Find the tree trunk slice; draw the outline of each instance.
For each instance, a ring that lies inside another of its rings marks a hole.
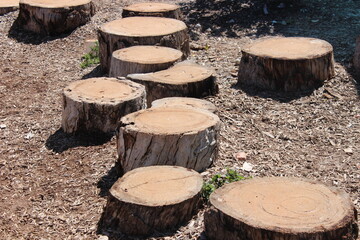
[[[353,60],[355,71],[360,74],[360,35],[357,39],[356,43],[356,47],[354,56],[354,60]]]
[[[151,107],[153,108],[158,107],[177,107],[181,106],[186,107],[191,107],[195,108],[209,111],[215,114],[216,114],[217,110],[216,106],[210,102],[205,100],[196,98],[180,97],[170,97],[168,98],[164,98],[156,100],[151,103]]]
[[[0,3],[0,15],[1,15],[17,10],[19,7],[19,0],[1,0]]]
[[[111,66],[109,76],[113,76],[116,77],[121,76],[125,77],[129,74],[136,73],[146,73],[163,70],[168,68],[181,59],[183,55],[181,51],[172,48],[157,46],[132,46],[134,47],[124,48],[113,52],[111,62]]]
[[[123,8],[122,17],[124,18],[129,17],[140,16],[144,16],[161,17],[179,19],[177,20],[182,20],[182,15],[181,11],[180,6],[174,4],[170,4],[157,2],[145,2],[143,3],[139,3],[133,4]]]
[[[91,78],[86,80],[75,81],[66,87],[63,92],[63,103],[62,126],[65,133],[72,133],[81,131],[98,132],[102,132],[106,133],[115,131],[118,124],[119,119],[127,114],[146,108],[145,95],[145,89],[142,85],[129,81],[119,80],[112,78]]]
[[[344,239],[355,240],[357,235],[356,217],[356,210],[347,194],[339,189],[331,188],[313,181],[303,180],[295,178],[260,178],[242,181],[228,184],[212,193],[210,197],[211,208],[205,215],[205,232],[208,239],[213,240],[221,239],[244,240],[336,240]]]
[[[127,173],[114,184],[110,190],[109,197],[101,221],[101,227],[107,228],[130,235],[140,235],[144,236],[152,234],[155,231],[159,232],[172,229],[189,220],[196,212],[200,205],[201,201],[200,194],[203,182],[201,175],[196,172],[186,168],[171,166],[154,166],[150,167],[138,168]]]
[[[200,98],[211,95],[214,95],[218,93],[218,86],[213,71],[199,65],[186,61],[177,64],[174,66],[166,70],[151,73],[141,74],[130,74],[126,77],[131,80],[139,83],[145,85],[147,93],[148,106],[155,100],[167,97],[189,97]]]
[[[120,19],[107,23],[101,26],[98,33],[100,52],[100,60],[101,66],[107,73],[110,69],[111,56],[113,52],[119,49],[136,45],[156,45],[174,48],[183,52],[185,58],[190,54],[188,30],[184,22],[175,19],[154,17],[127,17],[129,18]]]
[[[26,30],[45,35],[58,35],[64,33],[70,32],[82,25],[88,22],[95,13],[95,9],[91,0],[64,0],[60,1],[48,0],[22,0],[20,3],[20,10],[17,23]]]
[[[207,111],[193,108],[175,107],[159,107],[139,111],[125,116],[120,120],[120,127],[117,131],[117,148],[118,154],[119,172],[126,172],[139,167],[157,165],[170,165],[186,167],[200,172],[205,170],[216,160],[218,153],[218,137],[220,125],[220,120],[216,115]]]
[[[238,77],[238,84],[253,85],[261,88],[284,91],[289,91],[306,90],[316,88],[322,85],[324,81],[334,76],[334,68],[333,47],[327,42],[322,40],[311,38],[291,37],[287,38],[283,37],[273,37],[259,40],[252,43],[245,47],[242,51],[242,56],[239,68]]]

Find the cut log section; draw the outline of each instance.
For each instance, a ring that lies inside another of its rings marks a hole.
[[[19,0],[1,0],[0,3],[0,15],[1,15],[17,10],[19,7]]]
[[[228,184],[212,193],[210,197],[211,208],[204,216],[206,239],[217,240],[227,239],[238,240],[303,240],[337,240],[344,239],[355,240],[357,235],[356,216],[356,211],[348,195],[343,191],[312,181],[303,180],[295,178],[257,178]]]
[[[180,6],[174,4],[170,4],[157,2],[145,2],[143,3],[139,3],[133,4],[123,8],[122,17],[124,18],[128,17],[141,16],[146,16],[159,17],[172,18],[180,20],[182,20],[182,15],[181,11]]]
[[[123,80],[119,80],[112,78],[91,78],[86,80],[75,81],[66,87],[63,91],[63,103],[62,126],[64,132],[71,133],[84,131],[93,132],[102,132],[106,133],[115,131],[118,123],[119,119],[127,114],[146,108],[145,89],[142,85],[129,81]]]
[[[126,172],[139,167],[157,165],[170,165],[186,167],[200,172],[205,170],[216,160],[218,153],[218,137],[220,125],[220,120],[216,115],[204,110],[182,107],[158,107],[139,111],[125,116],[120,120],[120,127],[117,131],[117,148],[118,154],[119,172]]]
[[[154,231],[159,232],[166,230],[170,230],[187,221],[195,214],[201,203],[200,194],[203,182],[201,175],[196,172],[186,168],[171,166],[154,166],[150,167],[138,168],[127,173],[114,184],[110,190],[109,197],[101,221],[101,227],[110,229],[130,235],[141,235],[143,236],[152,234]]]
[[[183,55],[181,51],[172,48],[157,46],[132,46],[134,47],[124,48],[113,52],[111,62],[111,66],[109,76],[113,76],[116,77],[121,76],[125,77],[129,74],[136,73],[147,73],[157,71],[164,70],[168,68],[181,59]]]
[[[357,38],[355,51],[354,58],[354,62],[353,60],[355,70],[359,75],[360,73],[360,36]]]
[[[169,69],[152,73],[140,74],[130,74],[126,77],[131,80],[139,83],[145,85],[147,93],[147,97],[148,105],[150,105],[152,101],[167,97],[189,97],[200,98],[211,95],[214,95],[218,93],[218,86],[213,71],[207,68],[191,62],[186,61],[177,64]]]
[[[217,109],[215,105],[208,101],[201,99],[196,98],[180,97],[170,97],[168,98],[164,98],[153,101],[151,105],[152,108],[159,107],[177,107],[181,106],[186,107],[191,107],[206,110],[216,114],[217,110]]]
[[[185,58],[190,54],[188,30],[184,22],[175,19],[154,17],[127,17],[129,18],[120,19],[107,23],[100,27],[98,33],[100,52],[100,62],[103,69],[108,72],[110,69],[111,56],[113,52],[119,49],[136,45],[156,45],[174,48],[183,52]]]
[[[64,0],[60,1],[48,0],[20,0],[20,12],[16,23],[26,30],[45,35],[58,35],[64,33],[70,32],[82,25],[88,22],[95,13],[95,9],[91,0]]]
[[[258,40],[242,49],[242,56],[239,67],[238,78],[238,84],[251,85],[266,89],[285,91],[307,90],[316,88],[321,86],[325,80],[332,78],[334,75],[334,68],[333,47],[327,42],[322,40],[311,38],[291,37],[287,38],[283,37],[273,37]]]

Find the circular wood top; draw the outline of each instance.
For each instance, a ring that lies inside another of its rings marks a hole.
[[[163,12],[172,11],[177,9],[181,7],[180,6],[172,4],[163,3],[157,2],[144,2],[142,3],[138,3],[127,6],[123,8],[124,10],[136,12],[146,12],[144,13],[151,12]]]
[[[244,47],[243,51],[256,56],[266,57],[280,59],[298,60],[305,59],[309,59],[318,57],[323,56],[333,51],[332,45],[323,40],[313,38],[293,37],[272,37],[258,40]]]
[[[92,102],[101,102],[111,104],[111,103],[116,104],[120,102],[136,98],[138,97],[145,91],[143,86],[139,84],[130,81],[122,80],[118,80],[115,78],[107,78],[91,78],[86,80],[82,80],[73,82],[67,86],[64,90],[64,94],[70,98],[76,100]]]
[[[101,26],[100,30],[107,33],[115,35],[133,37],[140,37],[163,36],[168,35],[187,29],[187,28],[184,22],[175,19],[158,17],[128,17],[109,22]]]
[[[215,113],[217,110],[216,106],[210,102],[202,99],[185,97],[167,97],[169,98],[164,98],[153,101],[151,105],[153,108],[156,107],[165,107],[184,106],[191,107],[206,110]]]
[[[20,0],[21,5],[22,4],[26,4],[32,6],[40,7],[45,8],[56,8],[71,7],[83,5],[87,4],[91,2],[91,0],[47,0]]]
[[[110,193],[116,198],[122,201],[147,206],[159,206],[170,205],[182,202],[193,197],[201,191],[203,181],[201,175],[193,170],[175,166],[151,166],[149,167],[143,167],[135,169],[127,173],[114,184],[110,190]]]
[[[19,5],[19,0],[1,0],[0,3],[0,8],[16,7],[20,6]]]
[[[156,108],[152,108],[139,111],[125,116],[121,120],[126,126],[127,129],[146,133],[167,135],[189,133],[201,131],[218,124],[220,120],[216,115],[204,110],[182,107],[160,107]]]
[[[166,47],[156,46],[133,46],[128,48],[124,48],[113,52],[113,57],[127,62],[132,62],[144,64],[158,64],[163,63],[174,62],[182,58],[182,52],[176,49]]]
[[[210,197],[210,201],[213,206],[228,215],[244,223],[253,227],[275,231],[285,231],[291,233],[313,233],[326,229],[328,230],[335,226],[339,226],[348,222],[343,219],[353,215],[353,211],[351,201],[345,192],[311,181],[306,181],[295,178],[273,178],[259,178],[228,184],[214,192]]]

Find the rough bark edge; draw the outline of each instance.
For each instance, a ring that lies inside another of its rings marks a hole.
[[[16,20],[16,25],[17,25],[28,31],[32,31],[41,35],[58,35],[64,33],[70,32],[74,30],[78,27],[87,23],[95,13],[96,10],[93,2],[79,6],[75,6],[60,8],[44,8],[40,7],[32,6],[28,4],[20,3],[19,6],[20,11],[17,19]],[[46,19],[46,16],[54,16],[59,15],[51,19]],[[74,21],[75,18],[78,21]]]
[[[10,7],[0,7],[0,16],[4,15],[13,11],[15,11],[19,9],[20,8],[16,6],[12,6]]]
[[[313,89],[321,86],[325,80],[332,78],[335,74],[334,67],[334,62],[333,51],[320,57],[312,59],[290,60],[279,59],[255,56],[244,51],[242,51],[242,56],[239,67],[238,78],[238,85],[244,84],[247,85],[253,85],[265,89],[289,91],[306,90]],[[293,77],[290,73],[296,73],[297,75]],[[302,71],[306,69],[309,71]]]
[[[171,18],[179,20],[183,20],[183,16],[180,7],[179,8],[172,10],[165,11],[149,12],[145,12],[130,10],[124,8],[122,14],[122,18],[138,16],[151,17],[160,17]]]
[[[192,217],[202,205],[201,198],[201,191],[198,194],[182,202],[175,204],[158,207],[153,207],[138,205],[121,201],[109,194],[107,203],[105,207],[99,224],[100,228],[122,233],[129,235],[142,236],[147,236],[152,234],[155,232],[161,232],[167,230],[173,230],[182,224],[190,220]],[[116,216],[125,216],[121,218],[116,218]]]
[[[183,54],[182,60],[186,59],[190,54],[190,50],[188,30],[186,27],[184,30],[174,33],[167,35],[162,36],[142,37],[131,37],[127,36],[115,35],[104,32],[100,29],[98,31],[98,36],[100,56],[100,66],[105,72],[109,72],[110,68],[111,58],[113,52],[119,49],[140,45],[148,45],[161,46],[173,48],[180,50]]]
[[[356,45],[355,52],[353,60],[354,67],[357,74],[360,74],[360,36],[359,36],[356,41]]]

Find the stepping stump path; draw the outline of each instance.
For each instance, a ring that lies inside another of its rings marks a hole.
[[[175,19],[154,17],[129,17],[127,18],[119,19],[105,24],[100,27],[98,33],[100,52],[100,59],[101,67],[108,72],[110,69],[110,64],[112,53],[119,49],[136,45],[156,45],[174,48],[183,52],[185,58],[190,54],[188,30],[184,22]]]
[[[109,197],[101,221],[101,226],[112,230],[119,231],[128,235],[150,235],[155,231],[159,232],[173,229],[180,224],[190,220],[193,214],[195,214],[200,204],[200,194],[203,182],[201,175],[196,172],[186,168],[171,166],[152,166],[150,167],[138,168],[127,173],[121,178],[111,187]]]
[[[123,8],[122,17],[124,18],[128,17],[141,16],[146,16],[159,17],[172,18],[180,20],[182,20],[182,13],[179,5],[156,2],[145,2],[143,3],[138,3],[127,6]]]
[[[17,10],[19,7],[19,0],[1,0],[0,3],[0,15],[1,15]]]
[[[80,26],[88,22],[95,13],[95,9],[91,0],[63,0],[59,1],[51,0],[21,0],[20,5],[20,10],[17,23],[26,30],[45,35],[58,35],[63,33],[70,32]]]
[[[341,190],[326,186],[316,182],[294,178],[277,178],[259,178],[231,183],[214,191],[210,197],[211,208],[204,216],[206,239],[215,240],[229,239],[236,240],[301,240],[307,239],[312,240],[337,240],[344,239],[355,240],[357,235],[356,216],[355,209],[348,195]]]
[[[157,46],[132,46],[134,47],[125,48],[115,51],[112,55],[110,71],[109,76],[113,76],[116,77],[121,76],[125,77],[129,74],[136,73],[145,73],[163,70],[168,68],[181,59],[183,55],[181,51],[172,48]]]
[[[354,62],[354,67],[357,73],[360,74],[360,36],[359,36],[356,41],[356,45],[354,57],[353,64]]]
[[[142,85],[130,81],[122,80],[118,80],[114,78],[89,78],[91,79],[77,81],[73,82],[63,90],[63,103],[62,126],[65,133],[72,133],[81,131],[96,132],[102,132],[106,133],[115,131],[118,124],[119,119],[127,114],[146,108],[145,89]]]
[[[218,86],[212,70],[197,64],[187,61],[181,62],[166,70],[151,73],[139,74],[129,74],[127,78],[138,83],[142,84],[146,87],[148,106],[155,100],[167,97],[191,97],[200,98],[211,95],[214,95],[218,93]]]
[[[220,123],[219,117],[208,111],[186,107],[158,107],[139,111],[125,116],[120,120],[120,128],[117,129],[117,144],[119,172],[126,172],[139,167],[157,165],[169,165],[186,167],[200,172],[205,170],[216,160],[218,153],[218,138]]]
[[[153,101],[151,105],[152,108],[159,107],[174,107],[178,106],[191,107],[206,110],[216,114],[217,110],[216,106],[210,102],[205,100],[196,98],[180,97],[170,97],[168,98],[164,98]]]
[[[272,37],[255,41],[242,49],[242,56],[239,67],[238,78],[238,84],[253,85],[262,88],[274,90],[289,91],[306,90],[320,87],[324,81],[334,76],[334,69],[333,48],[328,42],[321,40],[312,38],[292,37],[287,38],[283,37]]]

